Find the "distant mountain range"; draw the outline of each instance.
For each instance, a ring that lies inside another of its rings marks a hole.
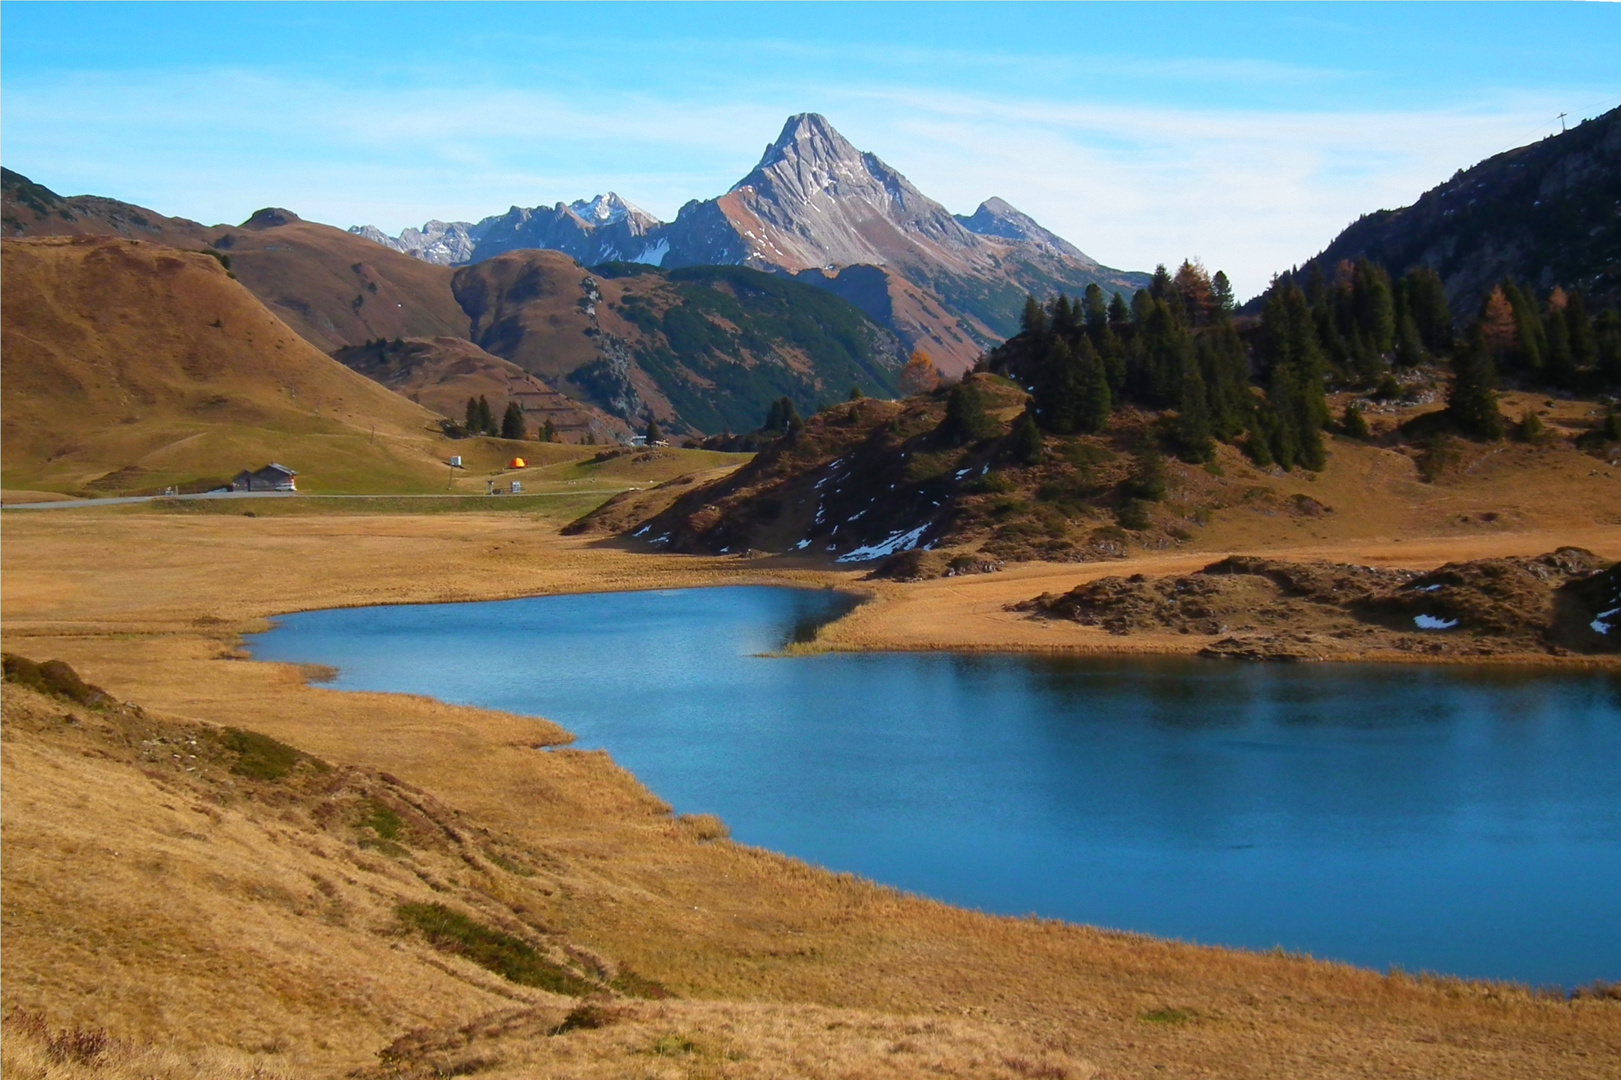
[[[1413,205],[1395,210],[1380,210],[1361,217],[1295,273],[1302,278],[1316,265],[1330,279],[1338,262],[1365,257],[1384,266],[1394,277],[1420,265],[1440,274],[1455,315],[1472,316],[1490,290],[1506,276],[1545,291],[1556,285],[1581,288],[1593,308],[1621,304],[1621,107],[1558,135],[1491,157],[1423,194]]]
[[[510,251],[533,248],[561,251],[586,267],[620,260],[671,269],[704,265],[739,265],[787,275],[846,297],[896,334],[907,348],[924,348],[947,376],[961,374],[985,348],[1015,331],[1026,294],[1079,293],[1090,283],[1129,293],[1146,284],[1148,276],[1105,267],[999,198],[988,199],[971,216],[952,215],[875,155],[856,149],[821,116],[808,113],[791,117],[752,171],[719,198],[687,203],[672,222],[662,222],[612,193],[553,207],[518,208],[473,223],[432,221],[391,238],[369,225],[349,231],[417,258],[443,265],[473,264]],[[841,280],[850,267],[867,268],[855,280]]]
[[[861,295],[859,274],[820,290],[788,277],[738,266],[665,269],[634,263],[606,263],[588,272],[565,253],[524,248],[458,267],[435,265],[275,207],[260,210],[239,226],[208,225],[93,196],[63,197],[9,170],[0,185],[0,218],[9,236],[120,236],[193,252],[209,250],[273,314],[309,343],[355,370],[455,420],[469,395],[521,401],[532,429],[550,420],[564,437],[609,439],[655,416],[672,434],[754,430],[773,402],[786,395],[804,412],[846,397],[854,386],[871,395],[892,395],[906,352],[895,336],[837,289]],[[606,199],[579,207],[606,228],[633,218],[635,210]],[[6,273],[22,274],[39,263],[13,261]],[[6,279],[7,294],[25,283]]]

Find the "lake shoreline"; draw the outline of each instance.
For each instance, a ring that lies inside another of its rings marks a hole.
[[[1109,1075],[1214,1073],[1263,1077],[1352,1074],[1372,1063],[1439,1077],[1511,1077],[1549,1070],[1598,1079],[1621,1054],[1621,1006],[1601,999],[1554,1000],[1511,985],[1384,974],[1323,961],[1196,946],[1027,919],[992,917],[904,897],[736,844],[700,841],[604,753],[532,747],[568,740],[553,722],[396,694],[325,690],[292,665],[243,662],[240,636],[289,611],[741,583],[883,592],[885,605],[864,604],[819,638],[912,645],[949,609],[967,649],[1004,643],[1012,619],[1003,608],[1088,574],[1132,572],[1126,565],[1020,568],[988,576],[953,607],[933,600],[962,581],[899,586],[844,573],[617,552],[557,537],[558,520],[494,514],[209,518],[94,510],[6,519],[3,647],[36,660],[62,658],[91,682],[161,718],[262,732],[333,764],[378,770],[430,793],[465,816],[458,829],[482,824],[542,854],[569,887],[531,895],[529,916],[692,1000],[855,1010],[840,1023],[881,1024],[896,1016],[964,1024],[994,1047],[1005,1029],[1075,1052]],[[399,968],[410,955],[358,927],[288,922],[311,953],[371,981],[428,987],[408,999],[380,998],[369,982],[330,984],[319,1004],[325,1030],[346,1032],[343,1042],[316,1041],[298,1009],[258,994],[238,1005],[246,963],[298,987],[296,962],[255,954],[237,931],[217,934],[211,920],[187,918],[164,931],[223,961],[203,968],[147,950],[127,930],[140,888],[97,893],[106,921],[75,932],[106,936],[80,968],[62,929],[95,912],[64,897],[30,909],[8,908],[6,1003],[79,1015],[81,992],[42,998],[62,970],[81,970],[118,1001],[155,1002],[152,986],[190,995],[213,1029],[239,1020],[280,1039],[318,1075],[342,1075],[408,1029],[455,1024],[512,1004],[474,979],[458,981],[431,967]],[[43,819],[7,784],[5,870],[23,873],[22,852],[51,852],[50,831],[99,807],[67,802]],[[84,848],[66,847],[58,871],[7,882],[8,904],[41,883],[101,880],[84,872]],[[1621,529],[1601,534],[1516,540],[1525,555],[1569,541],[1613,557],[1621,553]],[[213,903],[211,874],[198,874],[174,894],[183,905]],[[84,826],[106,834],[148,803],[125,802]],[[1192,570],[1220,555],[1182,552],[1142,562]],[[1439,565],[1458,547],[1411,545],[1412,561]],[[1047,632],[1073,643],[1109,635],[1081,627]],[[8,769],[34,760],[7,743]],[[73,769],[103,767],[76,754],[59,760]],[[164,799],[145,779],[129,798]],[[192,833],[216,828],[193,813]]]

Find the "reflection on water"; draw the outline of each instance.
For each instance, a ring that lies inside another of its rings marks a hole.
[[[1275,945],[1369,965],[1568,984],[1621,975],[1621,680],[1602,675],[1411,667],[893,654],[765,657],[852,605],[842,594],[767,588],[730,588],[319,612],[290,616],[253,646],[261,658],[337,665],[339,688],[401,691],[549,717],[578,734],[581,746],[603,747],[681,812],[718,812],[737,838],[957,903],[1008,913],[1028,912],[1188,939],[1263,948]]]

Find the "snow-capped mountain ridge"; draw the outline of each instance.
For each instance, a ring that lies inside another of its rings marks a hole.
[[[903,336],[908,346],[924,347],[948,375],[967,369],[985,346],[1015,331],[1026,293],[1079,292],[1091,283],[1127,291],[1146,283],[1147,275],[1110,270],[997,197],[984,201],[973,215],[956,217],[875,154],[856,148],[820,114],[800,113],[789,118],[752,170],[719,197],[685,203],[673,222],[663,223],[612,192],[548,207],[513,208],[475,224],[430,222],[393,240],[366,226],[351,231],[434,262],[478,262],[505,252],[535,247],[563,252],[586,267],[614,261],[642,261],[667,268],[738,264],[785,274],[860,300],[858,305]],[[851,267],[880,267],[881,274],[843,275]]]

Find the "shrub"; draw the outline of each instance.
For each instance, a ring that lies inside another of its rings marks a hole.
[[[237,761],[229,768],[232,773],[253,779],[269,781],[278,780],[286,776],[304,755],[295,749],[261,733],[226,727],[222,737],[224,748],[237,755]]]
[[[1117,509],[1117,520],[1122,529],[1141,530],[1148,528],[1151,524],[1150,504],[1141,498],[1129,498]]]
[[[112,703],[112,697],[100,688],[85,682],[71,666],[59,659],[38,663],[15,654],[5,653],[0,659],[6,681],[25,686],[42,693],[67,699],[86,706],[96,708]]]
[[[1523,413],[1516,425],[1515,432],[1516,438],[1524,442],[1535,442],[1544,434],[1545,428],[1539,416],[1532,410],[1528,408]]]
[[[516,937],[485,926],[439,903],[401,903],[395,910],[401,921],[420,932],[432,947],[440,951],[463,956],[512,982],[570,996],[580,996],[594,989],[590,983],[562,966],[543,957],[529,944]]]

